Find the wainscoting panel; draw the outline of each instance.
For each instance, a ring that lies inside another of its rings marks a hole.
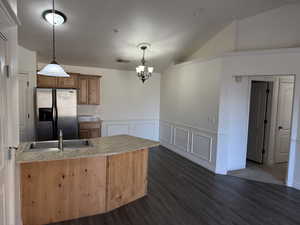
[[[167,143],[172,144],[172,133],[173,129],[171,125],[162,121],[160,121],[160,128],[159,132],[160,136],[160,140],[161,140]]]
[[[159,134],[159,120],[121,120],[123,121],[115,120],[104,120],[102,123],[102,136],[109,136],[125,134],[143,138],[154,140],[158,140]]]
[[[185,124],[181,124],[168,121],[160,121],[160,141],[162,145],[192,161],[214,172],[216,167],[216,158],[217,136],[217,131],[213,131],[190,126]]]
[[[127,124],[112,124],[108,126],[107,127],[107,133],[108,135],[106,136],[110,136],[124,134],[129,134],[129,125]]]
[[[174,129],[174,136],[173,141],[174,139],[174,145],[178,147],[180,149],[184,151],[189,151],[189,139],[190,133],[188,128],[178,127],[180,126],[175,126]]]
[[[152,139],[154,138],[155,134],[155,122],[146,122],[144,123],[137,123],[132,125],[131,135],[143,138]]]
[[[209,162],[211,162],[212,148],[212,137],[207,135],[202,134],[198,132],[192,132],[191,151],[192,154],[205,160]]]

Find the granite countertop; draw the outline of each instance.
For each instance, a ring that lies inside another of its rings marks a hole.
[[[16,152],[16,163],[25,163],[42,161],[61,160],[65,159],[82,158],[100,156],[106,156],[128,152],[134,151],[142,149],[154,147],[159,145],[159,142],[152,141],[147,139],[144,139],[127,135],[119,135],[115,136],[103,137],[98,138],[88,139],[91,145],[87,147],[82,148],[66,149],[63,152],[59,151],[48,151],[38,152],[28,151],[32,142],[28,142],[20,144],[18,149]]]

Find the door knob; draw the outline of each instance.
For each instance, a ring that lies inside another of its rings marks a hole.
[[[284,128],[281,126],[278,127],[279,131],[280,130]]]

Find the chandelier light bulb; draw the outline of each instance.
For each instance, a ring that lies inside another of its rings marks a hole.
[[[148,67],[148,71],[149,73],[153,73],[154,69],[153,67]]]

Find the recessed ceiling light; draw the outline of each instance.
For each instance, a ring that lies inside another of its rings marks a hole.
[[[57,10],[54,11],[54,18],[53,15],[53,10],[47,10],[43,12],[42,16],[46,21],[52,25],[53,25],[53,21],[54,21],[54,25],[60,25],[66,22],[67,18],[63,13]]]

